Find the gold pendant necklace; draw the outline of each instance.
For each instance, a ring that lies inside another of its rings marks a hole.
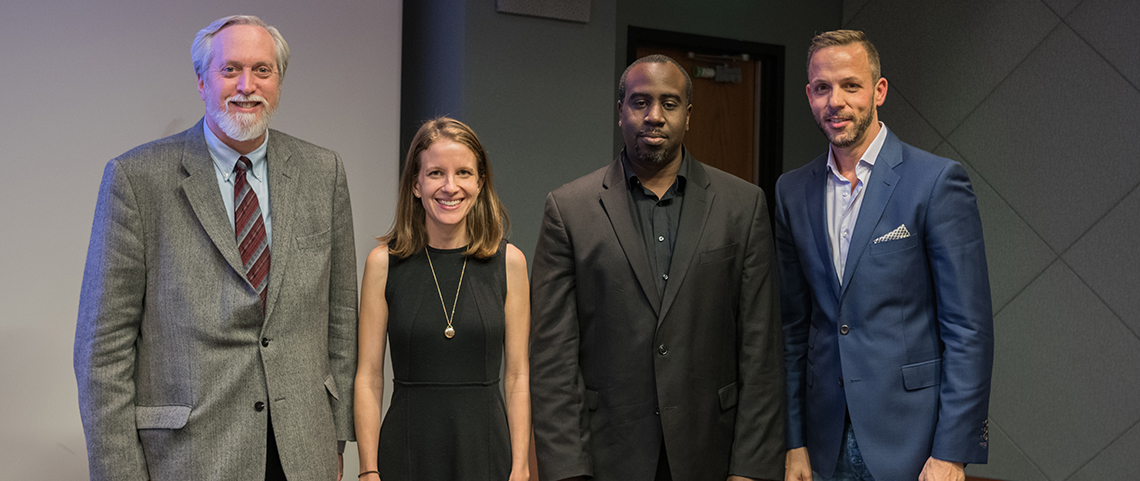
[[[427,247],[425,247],[425,251],[433,277],[445,316],[447,322],[447,326],[444,332],[445,337],[449,339],[454,337],[455,331],[452,324],[460,290],[461,288],[467,262],[467,256],[464,256],[464,262],[452,307],[450,316],[446,307],[434,268]]]

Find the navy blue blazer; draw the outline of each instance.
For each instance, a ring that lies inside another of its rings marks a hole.
[[[788,389],[787,448],[807,446],[814,471],[830,478],[838,458],[845,415],[848,411],[866,465],[876,480],[916,479],[928,457],[967,463],[986,463],[988,450],[987,420],[993,352],[992,309],[981,224],[974,193],[962,165],[904,144],[890,131],[871,172],[851,241],[842,282],[837,277],[830,252],[826,215],[827,153],[779,178],[776,188],[776,238]],[[904,225],[909,237],[886,236]]]

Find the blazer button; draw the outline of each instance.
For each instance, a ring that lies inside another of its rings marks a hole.
[[[256,412],[262,412],[265,408],[265,403],[260,401],[259,401],[254,404],[254,408]]]
[[[264,347],[268,347],[270,343],[270,340],[267,338],[262,338],[261,341],[261,345]]]
[[[664,356],[668,354],[669,350],[667,346],[663,344],[662,344],[658,346],[658,351],[660,355]]]
[[[660,412],[659,407],[656,407],[654,411],[654,414],[659,416],[660,414]]]
[[[846,335],[848,334],[850,329],[848,325],[842,325],[840,328],[840,334],[842,335]]]
[[[844,384],[842,377],[841,376],[838,380],[839,385],[841,388]]]

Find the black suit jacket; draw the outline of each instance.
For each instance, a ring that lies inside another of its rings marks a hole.
[[[551,481],[584,474],[599,480],[652,480],[663,438],[674,480],[723,480],[730,474],[771,479],[782,478],[784,450],[783,366],[772,234],[762,189],[688,157],[691,164],[665,296],[659,300],[641,232],[633,219],[620,157],[611,164],[548,194],[532,274],[531,393],[540,478]]]

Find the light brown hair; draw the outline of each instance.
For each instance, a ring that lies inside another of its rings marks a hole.
[[[809,70],[812,57],[815,53],[823,48],[856,44],[862,45],[867,54],[871,73],[872,81],[877,82],[881,76],[880,58],[876,48],[869,40],[864,32],[856,30],[835,30],[816,35],[812,40],[807,57],[807,62]]]
[[[466,217],[466,232],[470,243],[464,254],[482,258],[494,257],[509,226],[508,215],[493,187],[491,166],[488,161],[486,152],[474,131],[464,123],[448,117],[439,117],[427,121],[421,126],[411,141],[399,183],[396,218],[390,231],[378,240],[387,243],[390,254],[405,258],[422,250],[428,245],[428,238],[425,225],[425,210],[420,200],[415,197],[413,190],[422,166],[420,156],[438,140],[447,139],[467,147],[476,157],[477,172],[481,185],[480,192]]]

